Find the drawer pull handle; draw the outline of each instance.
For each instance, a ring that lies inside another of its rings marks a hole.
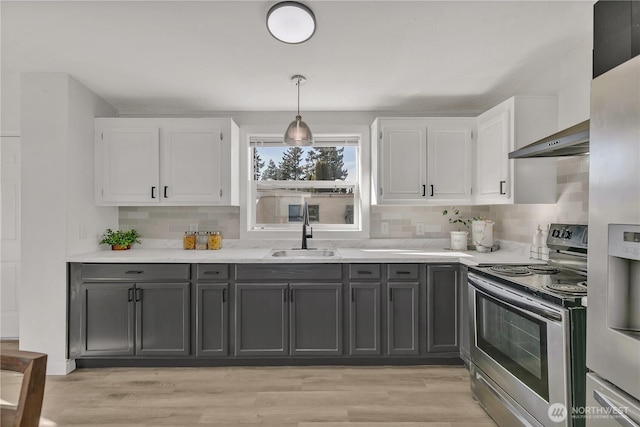
[[[128,270],[130,271],[126,271],[125,274],[142,274],[145,272],[141,270]]]
[[[357,274],[369,275],[373,273],[371,271],[359,270],[358,269]]]
[[[397,271],[396,274],[401,275],[407,275],[411,274],[411,272],[407,271]]]
[[[218,271],[206,271],[202,274],[207,275],[217,275],[221,273]]]

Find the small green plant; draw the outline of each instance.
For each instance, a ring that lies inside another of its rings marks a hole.
[[[120,230],[114,231],[108,228],[103,235],[100,244],[106,244],[118,246],[122,246],[126,247],[134,243],[141,243],[139,239],[142,236],[134,229],[126,231]]]
[[[452,207],[453,208],[443,210],[442,215],[446,216],[447,215],[451,215],[448,219],[449,223],[462,225],[467,228],[469,228],[472,222],[476,220],[482,220],[486,218],[482,217],[464,218],[460,213],[459,209]],[[458,231],[460,231],[460,226],[458,226]]]

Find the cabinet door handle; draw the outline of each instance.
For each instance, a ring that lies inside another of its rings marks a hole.
[[[355,300],[355,288],[352,288],[351,291],[351,301],[354,302]]]
[[[128,270],[130,271],[126,271],[125,274],[141,274],[145,272],[141,270]]]
[[[425,196],[426,194],[426,185],[422,185],[422,196]]]
[[[168,198],[167,191],[168,193],[168,186],[164,186],[164,188],[163,192],[164,198]]]
[[[434,195],[434,185],[430,185],[430,196],[433,197]]]
[[[389,301],[392,302],[393,302],[393,288],[389,288]]]
[[[499,192],[500,190],[500,195],[505,195],[506,193],[503,188],[503,185],[506,184],[506,181],[500,181],[500,185]]]
[[[141,300],[141,296],[142,290],[140,288],[136,288],[135,291],[135,301],[138,302]]]
[[[134,289],[133,288],[129,288],[128,291],[128,301],[131,302],[132,302],[134,297],[133,293]]]
[[[371,275],[372,273],[371,271],[361,270],[357,270],[357,274],[367,275]]]
[[[156,188],[157,187],[153,186],[151,188],[151,198],[154,199],[156,198],[155,194],[155,190]]]
[[[222,291],[222,302],[225,303],[226,301],[226,288],[223,288]]]

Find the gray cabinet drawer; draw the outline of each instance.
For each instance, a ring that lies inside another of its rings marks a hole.
[[[83,281],[90,280],[124,280],[137,282],[142,281],[166,281],[189,280],[190,276],[189,270],[190,264],[122,264],[100,263],[102,264],[82,264],[81,269],[81,276]]]
[[[349,267],[349,279],[370,279],[375,280],[380,278],[381,264],[351,264]]]
[[[278,281],[299,280],[307,281],[324,280],[342,280],[342,264],[338,263],[332,264],[304,264],[292,263],[290,264],[240,264],[236,265],[236,280],[240,281],[245,280],[256,280],[265,281],[274,280]]]
[[[417,280],[419,277],[419,264],[389,264],[388,267],[387,278],[390,280]]]
[[[229,276],[229,269],[228,264],[197,264],[197,280],[201,281],[206,280],[227,280]]]

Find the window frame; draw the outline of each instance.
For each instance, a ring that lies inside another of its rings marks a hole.
[[[241,208],[241,239],[300,239],[300,222],[292,222],[285,224],[255,224],[255,206],[258,187],[267,188],[349,188],[353,194],[353,214],[354,224],[312,224],[315,238],[328,239],[363,238],[369,238],[369,209],[368,182],[364,181],[364,176],[370,176],[369,158],[369,146],[365,144],[361,133],[319,133],[315,135],[316,147],[349,145],[356,147],[356,172],[353,179],[342,181],[296,181],[254,180],[252,147],[260,140],[266,141],[264,145],[271,144],[277,146],[275,141],[282,141],[282,136],[276,133],[246,133],[244,148],[244,155],[247,167],[244,182],[246,206]],[[336,144],[344,141],[350,141],[350,144]],[[331,145],[330,140],[336,143]]]

